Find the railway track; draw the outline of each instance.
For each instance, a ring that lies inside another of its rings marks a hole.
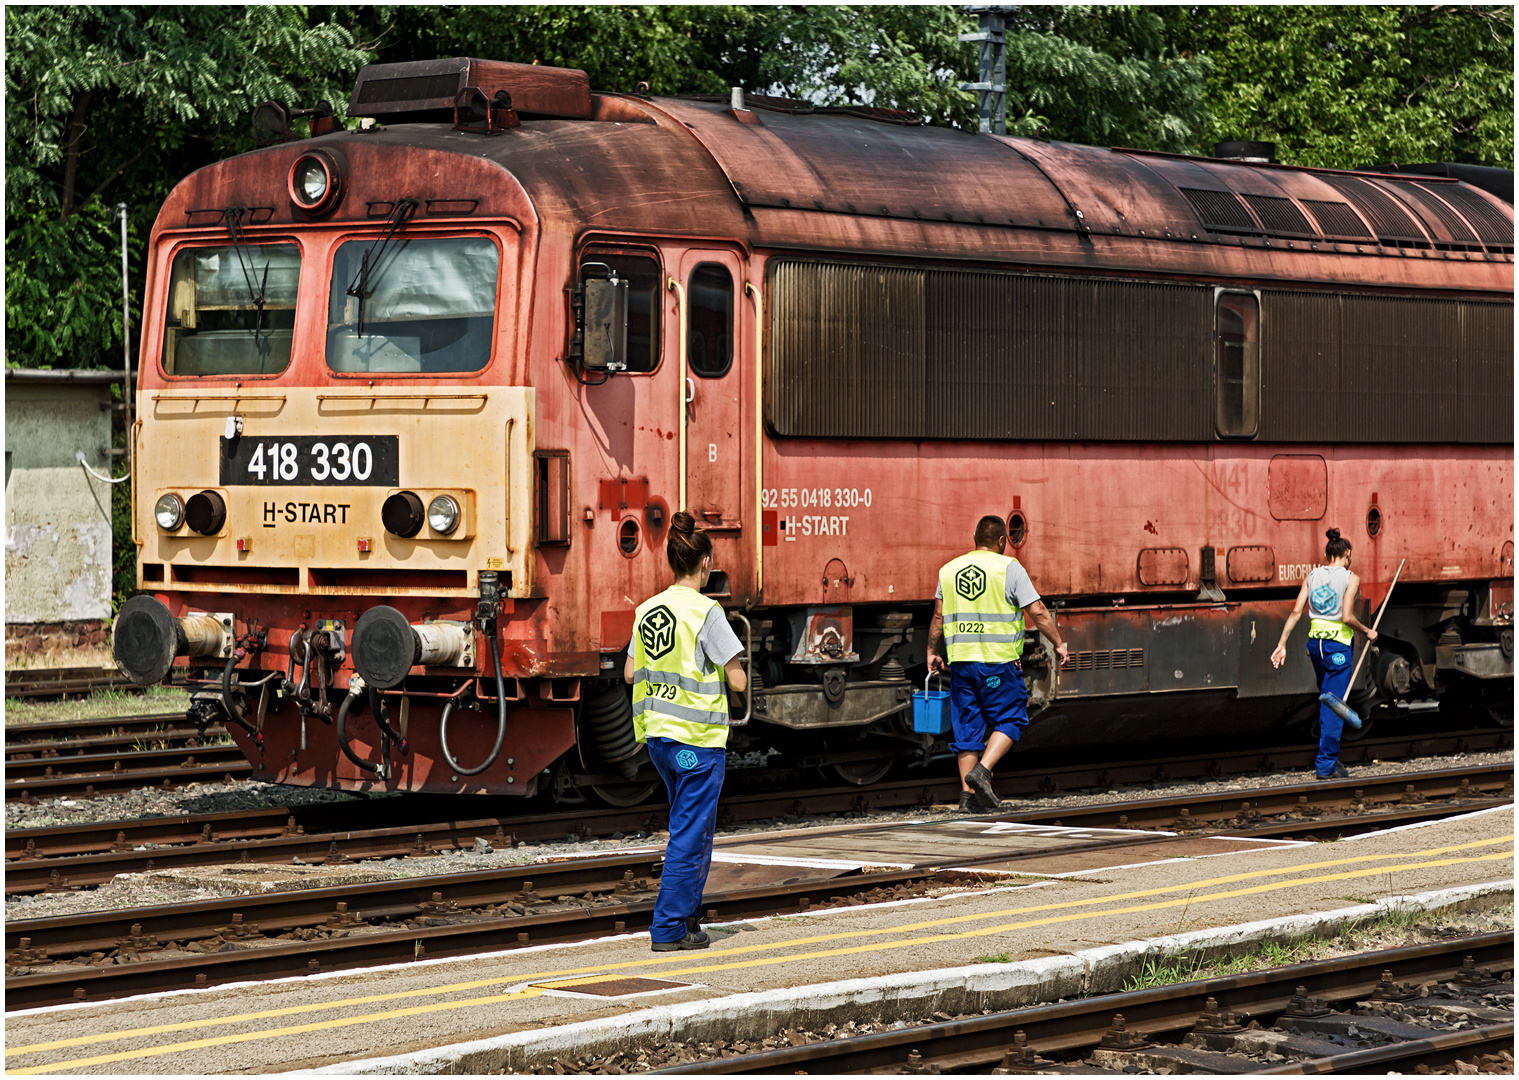
[[[410,797],[224,813],[6,831],[6,893],[34,892],[47,888],[93,886],[124,872],[239,861],[288,863],[293,856],[308,862],[386,858],[468,848],[480,836],[501,847],[516,842],[628,835],[663,827],[667,808],[661,804],[610,810],[586,809],[502,816],[472,816],[464,800]],[[748,822],[932,805],[956,800],[959,786],[952,778],[937,777],[860,786],[725,796],[718,817],[723,828]],[[995,783],[1005,797],[1120,784],[1116,770],[1134,784],[1181,777],[1247,773],[1264,764],[1280,768],[1299,754],[1312,758],[1312,748],[1275,748],[1225,756],[1205,755],[1103,766],[1088,764],[1000,773]],[[1366,739],[1363,751],[1387,759],[1505,744],[1508,733],[1482,729],[1442,737]],[[1205,799],[1190,799],[1186,810],[1203,824],[1238,810],[1239,797],[1233,794],[1216,805]],[[1513,779],[1511,766],[1498,766],[1495,772],[1458,771],[1489,797]],[[1125,812],[1104,804],[1066,812],[1067,819],[1088,824],[1118,824]],[[1373,805],[1388,801],[1386,778],[1361,784]],[[1320,799],[1326,786],[1312,783],[1291,787],[1292,798]],[[1428,796],[1443,799],[1459,793],[1449,790]]]
[[[77,721],[54,721],[10,725],[5,728],[5,750],[7,761],[72,754],[134,748],[144,744],[160,743],[186,745],[226,738],[225,729],[219,724],[208,725],[204,737],[193,725],[186,723],[182,711]]]
[[[1513,1048],[1513,933],[1508,931],[1305,963],[1129,993],[1121,993],[717,1059],[705,1059],[660,1070],[669,1073],[773,1074],[1125,1072],[1284,1073],[1411,1071],[1419,1065],[1438,1065]],[[1417,994],[1420,986],[1434,988],[1427,998]]]
[[[12,921],[6,926],[8,1008],[392,963],[529,944],[574,941],[649,925],[661,854],[648,851],[452,874],[361,882],[301,891],[225,897],[188,904]],[[1168,838],[1144,835],[951,859],[952,868],[924,863],[874,874],[786,870],[795,877],[708,895],[709,918],[733,920],[920,894],[930,885],[978,881],[975,866],[1189,840],[1197,833]],[[1314,785],[1317,801],[1306,808],[1311,820],[1293,816],[1297,792],[1285,792],[1265,809],[1287,809],[1280,819],[1207,830],[1207,834],[1264,838],[1301,835],[1306,826],[1326,835],[1340,835],[1461,812],[1499,802],[1478,796],[1483,783],[1496,786],[1513,776],[1453,776],[1457,769],[1402,777],[1385,794],[1401,799],[1409,782],[1422,792],[1452,793],[1445,803],[1398,804],[1387,814],[1366,813],[1376,796],[1346,783]],[[1193,804],[1184,798],[1151,800],[1103,808],[1136,823],[1174,821]],[[992,816],[980,820],[1043,823],[1072,816],[1069,809]]]
[[[112,668],[71,667],[64,668],[17,669],[5,672],[5,697],[9,699],[33,699],[66,698],[70,696],[84,696],[100,690],[115,690],[140,693],[144,688],[133,683],[127,676]]]
[[[40,798],[78,797],[87,799],[96,795],[149,788],[169,789],[193,782],[233,781],[250,777],[252,768],[236,744],[197,747],[193,749],[153,750],[84,754],[6,763],[5,801],[34,802]]]

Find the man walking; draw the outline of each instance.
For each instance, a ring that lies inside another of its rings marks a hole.
[[[951,722],[962,787],[959,808],[964,813],[974,806],[994,810],[1000,804],[991,783],[994,766],[1019,739],[1028,722],[1026,689],[1021,670],[1025,613],[1054,645],[1060,662],[1067,660],[1069,649],[1019,561],[1004,554],[1008,537],[1002,518],[988,514],[979,521],[975,531],[975,549],[941,567],[927,653],[930,672],[943,672],[947,664],[951,679]]]

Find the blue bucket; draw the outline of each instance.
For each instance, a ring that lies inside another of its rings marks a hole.
[[[924,691],[913,693],[913,730],[917,733],[942,734],[950,729],[949,705],[950,693],[942,689],[934,691],[927,689],[930,676],[925,678]],[[941,676],[941,688],[944,683]]]

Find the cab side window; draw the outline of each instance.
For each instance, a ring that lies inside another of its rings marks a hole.
[[[1251,438],[1258,431],[1260,374],[1259,363],[1260,320],[1258,300],[1254,295],[1243,293],[1222,293],[1217,296],[1215,329],[1216,427],[1219,435],[1228,438]]]
[[[701,263],[692,272],[687,289],[689,308],[687,342],[688,362],[693,373],[699,376],[713,378],[725,375],[731,367],[734,311],[734,283],[727,268],[717,263]]]
[[[661,269],[657,260],[649,256],[613,251],[590,249],[581,257],[581,263],[601,263],[611,267],[618,277],[628,280],[628,365],[626,370],[631,373],[649,373],[659,365],[660,317],[663,300],[663,283]]]

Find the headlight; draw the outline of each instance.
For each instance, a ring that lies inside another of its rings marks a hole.
[[[159,497],[155,505],[154,514],[158,526],[165,531],[176,531],[184,522],[184,502],[178,494],[169,493]]]
[[[324,150],[312,150],[298,157],[291,167],[288,182],[288,195],[297,208],[312,214],[324,214],[334,209],[341,198],[341,175],[336,156]]]
[[[446,495],[439,495],[432,499],[427,510],[428,524],[433,531],[443,534],[450,534],[457,528],[460,517],[459,506],[454,499]]]
[[[305,158],[297,163],[294,177],[297,196],[297,200],[307,205],[313,205],[320,202],[327,190],[329,181],[325,167],[314,158]]]

